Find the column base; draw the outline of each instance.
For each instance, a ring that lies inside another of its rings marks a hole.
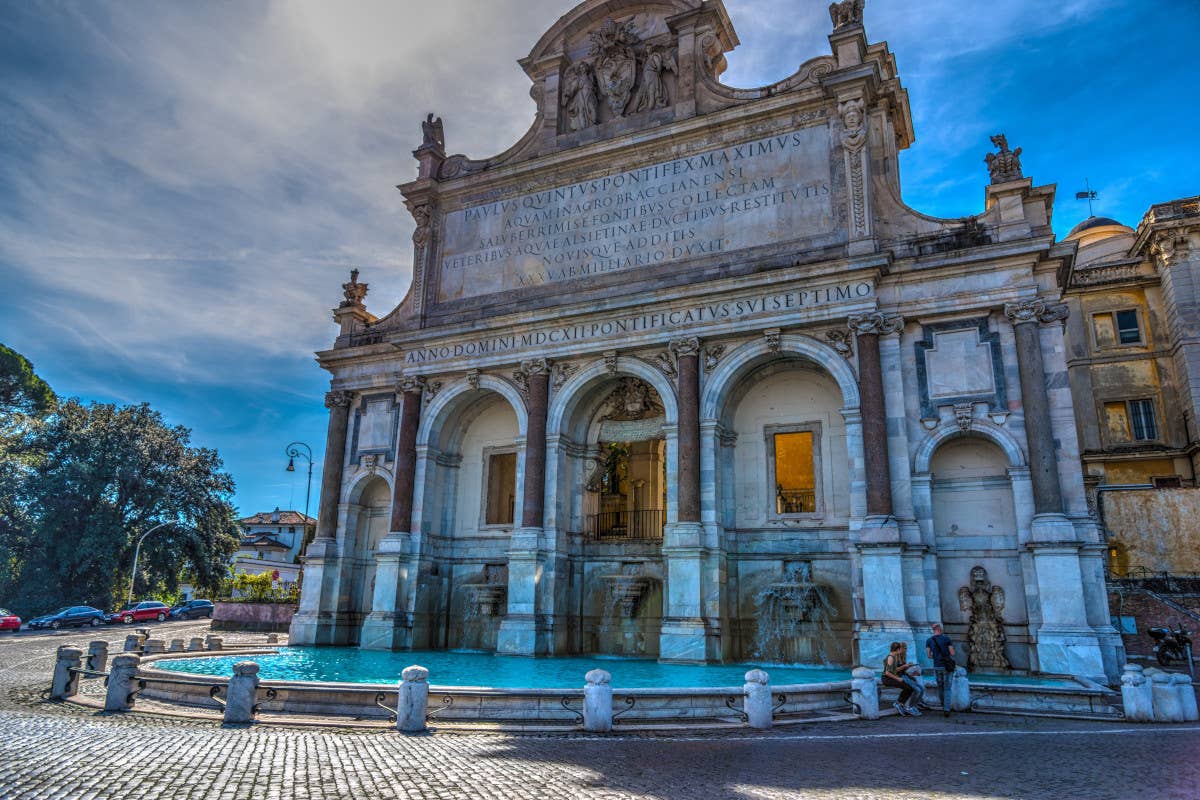
[[[1093,629],[1042,626],[1037,632],[1036,650],[1039,670],[1044,673],[1067,674],[1104,684],[1110,682],[1106,673],[1100,638]]]
[[[552,626],[542,620],[530,615],[508,615],[501,621],[497,635],[496,651],[501,654],[531,656],[551,655],[552,649]]]
[[[1043,514],[1036,514],[1031,521],[1031,540],[1035,542],[1075,542],[1077,538],[1074,526],[1066,516],[1060,513],[1047,513]]]
[[[327,612],[306,614],[301,612],[295,615],[289,627],[289,645],[312,646],[323,646],[344,644],[346,640],[344,626],[339,626],[339,620],[337,615]]]
[[[660,649],[659,660],[663,662],[690,663],[706,663],[719,661],[721,657],[721,645],[719,632],[710,628],[702,619],[664,619],[661,630],[659,643]]]
[[[360,634],[360,648],[371,650],[412,650],[412,621],[408,614],[396,612],[371,612],[364,622]]]
[[[856,623],[854,635],[858,652],[858,664],[878,671],[882,669],[883,662],[889,653],[891,642],[902,641],[908,643],[908,661],[920,661],[924,651],[919,651],[913,627],[908,623],[900,621],[864,621]]]

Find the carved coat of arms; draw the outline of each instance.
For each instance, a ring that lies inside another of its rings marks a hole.
[[[598,31],[591,33],[591,54],[595,59],[595,72],[600,91],[615,116],[622,116],[629,103],[637,75],[637,61],[633,46],[639,42],[632,19],[619,24],[610,18],[603,23]]]

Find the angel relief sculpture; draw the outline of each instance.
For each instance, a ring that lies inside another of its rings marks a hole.
[[[590,64],[584,60],[568,68],[564,76],[561,101],[565,111],[567,124],[570,131],[575,132],[594,125],[597,119],[597,98],[594,75]]]
[[[669,100],[663,72],[677,72],[678,67],[669,49],[661,48],[650,51],[647,55],[642,68],[641,84],[633,100],[633,113],[667,107]]]
[[[968,669],[974,671],[978,669],[991,670],[1009,670],[1010,665],[1005,652],[1005,637],[1003,615],[1006,601],[1004,589],[998,585],[989,585],[987,572],[984,567],[977,565],[971,571],[971,584],[960,588],[958,594],[960,609],[969,619],[967,642],[969,646]]]

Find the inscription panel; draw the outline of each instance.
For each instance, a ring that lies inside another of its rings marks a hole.
[[[437,297],[442,302],[581,279],[830,233],[835,223],[831,192],[828,130],[823,124],[631,170],[620,171],[543,191],[452,211],[446,215]]]

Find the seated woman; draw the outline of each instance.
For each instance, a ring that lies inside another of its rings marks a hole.
[[[907,661],[907,645],[903,642],[891,642],[889,656],[884,660],[882,682],[886,686],[900,689],[899,699],[893,705],[901,716],[922,716],[917,706],[925,692],[919,678],[920,672],[919,664]]]

